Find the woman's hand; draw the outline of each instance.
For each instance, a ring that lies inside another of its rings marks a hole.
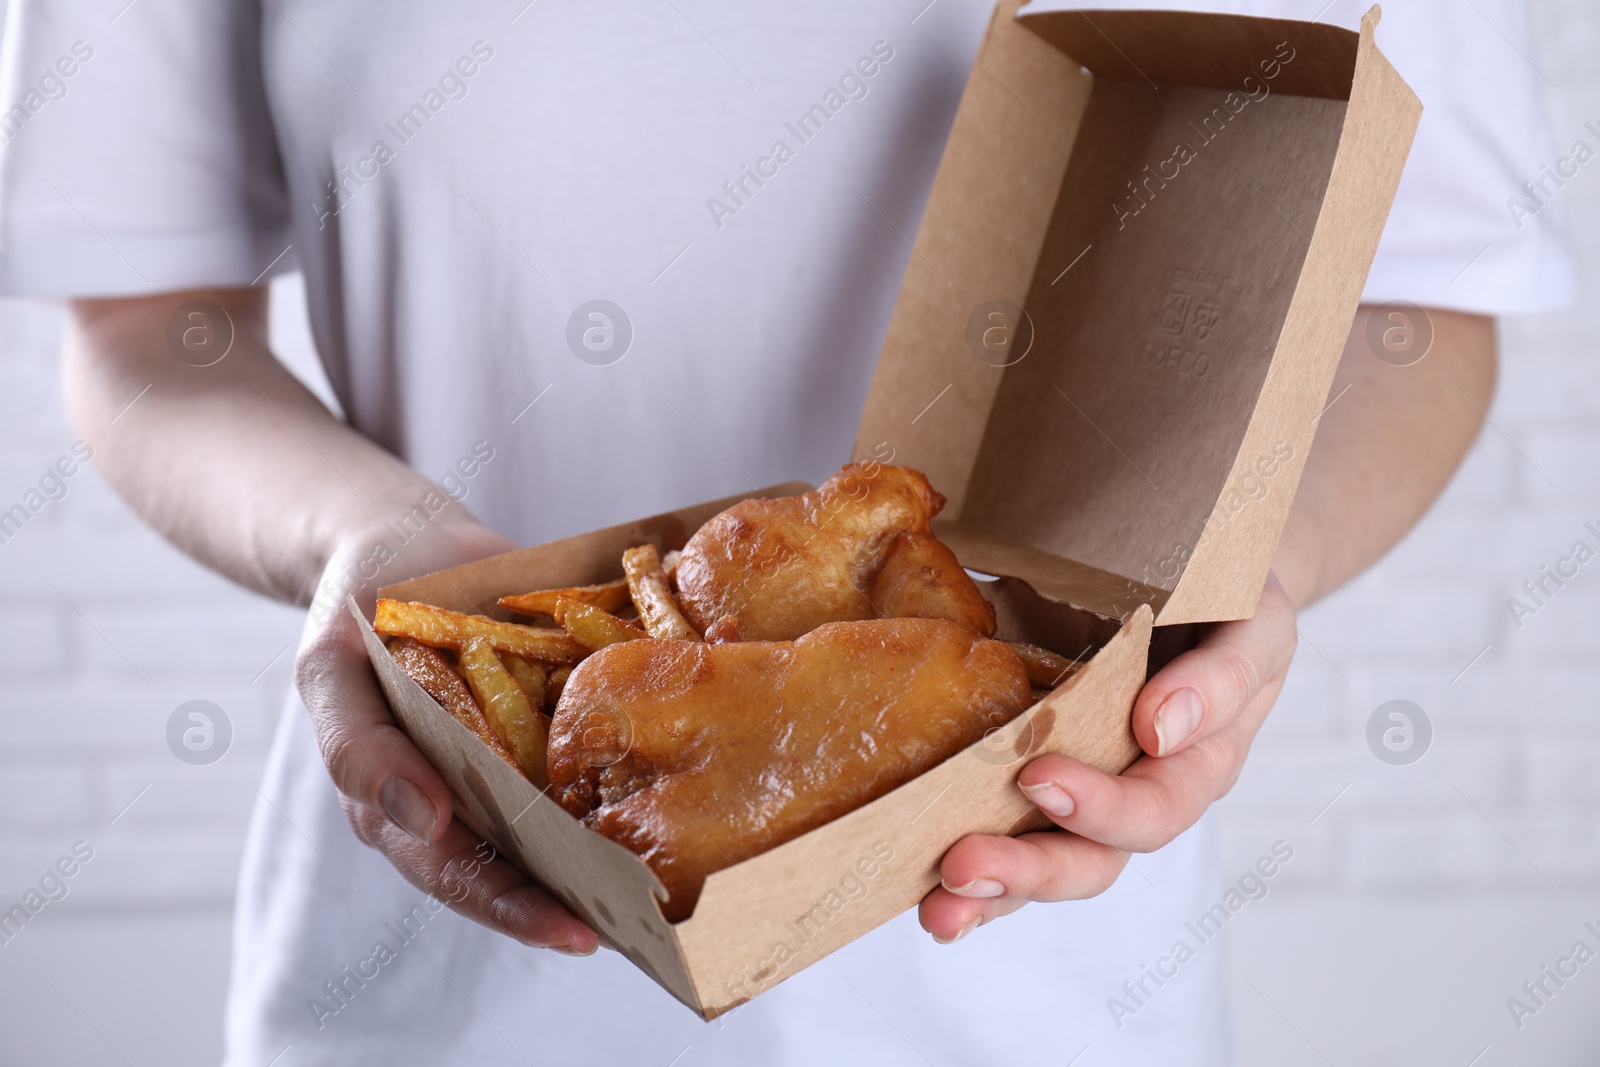
[[[1111,776],[1065,756],[1049,755],[1033,760],[1018,776],[1018,788],[1061,829],[1010,837],[971,835],[951,847],[941,863],[942,884],[923,900],[919,913],[922,926],[943,943],[959,939],[973,928],[1032,902],[1083,899],[1103,893],[1118,877],[1132,852],[1150,852],[1167,844],[1198,820],[1208,807],[1233,787],[1257,732],[1279,694],[1296,645],[1295,608],[1275,575],[1271,575],[1253,619],[1212,625],[1195,648],[1179,656],[1152,677],[1137,697],[1132,716],[1134,734],[1146,754],[1120,776]]]
[[[357,838],[383,853],[408,881],[469,918],[531,946],[584,955],[595,951],[599,937],[551,896],[499,858],[466,825],[453,818],[450,789],[395,722],[372,669],[357,625],[345,607],[345,595],[353,595],[370,617],[379,586],[510,550],[519,546],[458,512],[452,503],[403,546],[397,545],[392,524],[345,536],[327,564],[297,656],[296,677],[300,694],[311,714],[322,754]],[[379,544],[399,553],[378,569]]]

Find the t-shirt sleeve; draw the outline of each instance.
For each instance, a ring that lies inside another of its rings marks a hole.
[[[132,295],[186,288],[251,285],[292,266],[285,181],[262,78],[261,9],[252,0],[72,0],[13,0],[9,7],[0,72],[0,295],[53,297]]]
[[[1386,5],[1377,33],[1378,44],[1423,102],[1424,112],[1363,296],[1367,302],[1399,301],[1490,314],[1538,312],[1566,305],[1577,298],[1577,267],[1566,216],[1564,179],[1548,177],[1555,169],[1577,165],[1555,146],[1548,114],[1547,79],[1540,69],[1527,14],[1520,0],[1480,0],[1460,7],[1453,2]],[[1341,0],[1339,7],[1356,8],[1353,0]]]

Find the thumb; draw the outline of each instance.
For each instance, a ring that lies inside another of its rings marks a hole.
[[[1142,748],[1153,756],[1166,756],[1229,725],[1266,690],[1280,686],[1292,659],[1297,640],[1294,608],[1276,577],[1270,574],[1259,605],[1251,619],[1215,624],[1208,628],[1194,648],[1176,657],[1147,682],[1136,701],[1133,714],[1133,731]]]

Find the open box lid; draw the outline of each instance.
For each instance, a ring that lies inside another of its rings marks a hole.
[[[1025,576],[1043,594],[1117,617],[1149,602],[1160,624],[1247,618],[1255,609],[1420,116],[1420,104],[1373,42],[1380,9],[1369,10],[1359,34],[1323,24],[1167,11],[1059,11],[1017,16],[1018,2],[999,5],[961,102],[918,233],[858,431],[855,456],[920,467],[950,500],[936,529],[970,568]]]

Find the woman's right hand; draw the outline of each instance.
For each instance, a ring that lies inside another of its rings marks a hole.
[[[597,948],[598,935],[540,887],[520,874],[452,814],[451,792],[443,779],[395,722],[371,666],[358,627],[346,608],[346,595],[353,595],[370,618],[377,587],[513,549],[519,546],[471,519],[452,503],[391,557],[377,547],[396,548],[393,527],[375,527],[346,535],[327,562],[296,659],[298,691],[311,714],[320,749],[356,837],[384,854],[407,881],[474,921],[530,945],[585,956]]]

